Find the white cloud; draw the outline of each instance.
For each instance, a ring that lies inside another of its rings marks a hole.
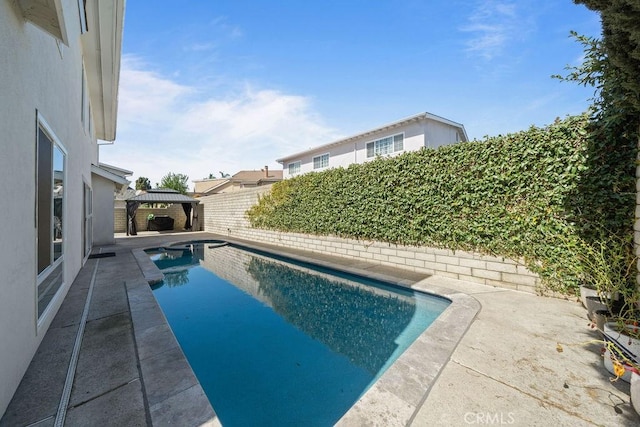
[[[229,23],[228,17],[224,16],[219,16],[211,21],[211,27],[219,31],[227,37],[231,39],[235,39],[243,37],[244,33],[242,29],[238,26]]]
[[[466,42],[467,52],[488,61],[502,54],[507,46],[515,40],[523,38],[530,30],[531,24],[529,19],[523,17],[521,11],[517,8],[516,3],[496,0],[482,0],[470,14],[465,25],[459,29],[463,32],[470,33],[471,37]]]
[[[122,62],[117,140],[113,146],[102,146],[100,161],[134,171],[133,179],[145,175],[154,185],[168,172],[188,174],[190,180],[199,179],[220,171],[232,174],[244,169],[259,169],[267,165],[271,168],[281,169],[281,165],[275,162],[277,158],[334,140],[339,137],[335,131],[325,125],[320,117],[315,113],[310,99],[271,89],[256,88],[246,83],[230,95],[212,94],[209,89],[185,86],[149,69],[143,62],[128,56]]]

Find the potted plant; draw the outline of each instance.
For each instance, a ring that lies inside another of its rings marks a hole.
[[[155,216],[153,213],[149,213],[147,216],[147,231],[151,230],[150,229],[150,222],[154,220]]]
[[[596,290],[597,296],[585,296],[585,300],[588,310],[588,315],[591,320],[596,310],[607,310],[614,319],[627,318],[635,313],[639,300],[638,285],[636,281],[636,258],[632,239],[632,235],[623,237],[610,234],[605,237],[592,243],[583,240],[578,245],[577,259],[575,267],[582,286]]]
[[[606,307],[600,312],[603,318],[599,319],[601,323],[598,327],[603,339],[589,341],[589,343],[602,343],[604,358],[604,365],[608,371],[614,375],[613,382],[621,377],[624,381],[633,382],[631,392],[633,407],[640,415],[640,312],[639,308],[640,292],[636,278],[636,259],[632,234],[622,237],[603,232],[602,239],[592,242],[580,241],[577,247],[576,271],[581,283],[597,291],[597,297],[586,297],[586,302],[599,302]],[[594,322],[598,322],[598,308],[594,308],[589,318]],[[556,350],[562,352],[562,347],[559,343]]]
[[[598,292],[595,286],[591,284],[587,284],[583,283],[579,285],[580,299],[580,300],[582,304],[585,308],[588,308],[587,302],[587,298],[590,297],[598,297]]]
[[[640,366],[639,359],[633,357],[624,350],[615,340],[608,339],[606,335],[600,340],[591,340],[578,345],[597,344],[602,344],[604,366],[614,376],[609,379],[614,382],[620,379],[626,382],[630,383],[630,400],[635,411],[640,415]],[[564,351],[562,344],[557,343],[556,350],[561,353]]]

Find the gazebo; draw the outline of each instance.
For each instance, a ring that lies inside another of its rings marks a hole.
[[[177,191],[172,189],[161,188],[159,189],[150,189],[145,192],[126,199],[127,231],[127,235],[137,235],[135,219],[136,213],[139,206],[144,203],[153,204],[153,203],[176,204],[181,204],[186,216],[185,229],[190,230],[194,228],[198,230],[198,216],[196,207],[200,201],[182,194]]]

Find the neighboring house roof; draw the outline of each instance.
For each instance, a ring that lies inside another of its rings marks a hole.
[[[117,201],[123,201],[133,197],[136,196],[136,190],[135,190],[131,188],[127,188],[122,191],[117,193],[116,192],[115,199]]]
[[[238,172],[231,177],[231,180],[235,182],[246,183],[252,183],[257,184],[263,182],[275,182],[279,181],[283,179],[283,170],[278,170],[274,171],[266,169],[266,170],[257,171],[255,170],[251,171],[247,170]]]
[[[152,189],[138,195],[128,198],[126,202],[155,203],[199,203],[199,200],[189,197],[171,189]]]
[[[213,183],[212,182],[213,185],[203,191],[204,193],[213,192],[231,182],[231,180],[229,179],[220,179]]]
[[[99,162],[98,165],[101,169],[103,169],[120,176],[124,177],[133,175],[133,171],[131,171],[124,169],[111,165],[105,163]]]
[[[206,193],[211,191],[229,182],[231,180],[228,178],[220,178],[214,179],[212,178],[210,179],[194,180],[195,185],[194,192],[199,193]]]
[[[353,140],[371,135],[409,124],[410,123],[422,120],[429,119],[458,128],[461,132],[463,141],[467,141],[468,137],[464,126],[461,124],[433,114],[426,112],[411,116],[392,123],[387,124],[377,128],[341,139],[330,143],[315,147],[275,160],[279,163],[283,164],[289,160],[302,157],[303,156],[313,152],[326,150],[343,144]]]
[[[203,195],[215,193],[225,188],[233,185],[244,186],[258,186],[282,181],[283,177],[283,170],[271,170],[266,167],[262,170],[246,170],[238,172],[231,177],[226,178],[194,180],[196,193]]]
[[[115,183],[118,188],[120,189],[129,185],[130,181],[129,181],[123,176],[112,172],[112,171],[102,167],[91,164],[91,172]]]

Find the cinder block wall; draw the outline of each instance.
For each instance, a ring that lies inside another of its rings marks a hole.
[[[425,247],[402,246],[379,242],[363,241],[327,236],[319,236],[296,233],[288,233],[251,228],[245,212],[258,201],[260,196],[268,192],[270,188],[257,188],[238,192],[218,194],[201,198],[201,202],[204,207],[204,231],[252,241],[355,259],[363,259],[383,265],[397,267],[432,275],[436,275],[498,287],[536,293],[540,283],[539,277],[517,262],[508,259],[461,251],[455,251]]]

